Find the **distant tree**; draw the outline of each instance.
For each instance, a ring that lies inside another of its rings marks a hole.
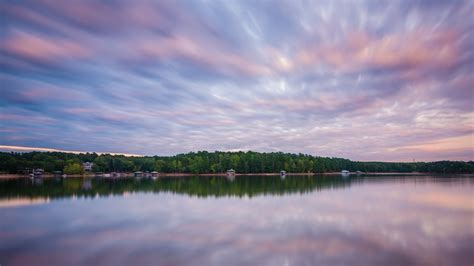
[[[101,155],[101,156],[95,158],[93,162],[94,163],[92,169],[93,172],[105,172],[109,170],[108,168],[107,161],[105,157]]]
[[[84,173],[84,169],[82,165],[82,164],[75,162],[70,164],[69,164],[65,166],[63,172],[66,174],[82,174]]]
[[[155,161],[155,168],[154,166],[155,171],[161,172],[164,171],[166,163],[164,160],[160,160],[160,159]]]
[[[221,173],[233,167],[238,173],[251,173],[278,172],[283,169],[289,172],[304,172],[311,171],[319,173],[345,170],[371,172],[410,172],[414,171],[438,173],[474,173],[474,162],[450,161],[403,163],[371,162],[360,162],[339,158],[318,157],[304,154],[274,153],[242,152],[209,152],[201,151],[171,156],[137,157],[128,157],[121,155],[114,155],[106,154],[98,155],[93,153],[85,154],[77,154],[57,152],[48,152],[14,153],[0,152],[0,172],[9,173],[21,173],[24,168],[43,168],[47,172],[70,169],[79,166],[86,161],[93,161],[94,165],[92,170],[96,172],[129,171],[157,171],[166,173],[175,172],[198,173]],[[76,168],[73,172],[79,172]]]

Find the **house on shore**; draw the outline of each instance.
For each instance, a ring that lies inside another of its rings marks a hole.
[[[24,169],[20,172],[25,175],[29,175],[33,173],[34,169],[32,168],[22,168]]]
[[[38,168],[36,169],[34,169],[30,175],[30,177],[35,178],[42,178],[44,173],[44,169]]]
[[[92,166],[93,168],[94,163],[90,162],[87,162],[83,163],[84,172],[85,171],[92,171]]]

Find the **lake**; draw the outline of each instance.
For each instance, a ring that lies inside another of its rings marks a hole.
[[[222,177],[202,177],[110,180],[104,179],[55,179],[33,180],[28,179],[0,180],[0,262],[1,266],[20,265],[474,265],[474,178],[454,176],[418,176],[352,177],[348,178],[315,176],[237,176],[233,181]]]

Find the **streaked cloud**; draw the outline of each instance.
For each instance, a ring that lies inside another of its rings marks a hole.
[[[87,56],[89,53],[87,49],[70,40],[56,39],[52,39],[22,32],[15,32],[5,41],[1,47],[4,52],[13,54],[13,55],[24,58],[28,60],[38,60],[43,61],[58,60],[64,60],[68,58],[78,58]]]
[[[238,1],[83,1],[73,4],[42,0],[21,2],[9,1],[2,3],[6,22],[0,32],[0,58],[2,91],[0,99],[0,144],[7,146],[46,147],[50,149],[165,155],[197,150],[244,150],[300,152],[326,156],[346,157],[357,160],[402,160],[474,159],[473,96],[474,24],[467,17],[474,12],[474,4],[470,1],[443,2],[405,1],[386,3],[374,1],[351,2],[275,1],[268,2]]]
[[[35,147],[14,146],[0,145],[0,150],[8,151],[25,152],[37,151],[50,152],[59,152],[78,153],[83,153],[83,151],[78,151],[64,150],[47,148]],[[115,155],[136,156],[138,157],[143,155],[131,154],[113,153],[109,153],[107,154]],[[108,152],[103,152],[101,153],[97,153],[100,154],[104,154]]]

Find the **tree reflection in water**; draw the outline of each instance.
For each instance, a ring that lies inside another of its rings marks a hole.
[[[167,177],[154,179],[137,179],[133,178],[111,179],[96,178],[92,179],[73,178],[65,179],[23,179],[5,180],[0,182],[0,198],[21,197],[40,197],[59,198],[76,196],[83,197],[90,197],[112,195],[118,195],[130,192],[151,192],[155,193],[168,192],[203,197],[213,196],[217,197],[234,196],[241,197],[246,196],[250,197],[260,195],[279,195],[293,193],[307,193],[317,190],[336,188],[348,186],[353,182],[357,182],[357,179],[343,179],[339,177],[317,176],[290,176],[283,178],[279,176],[239,176],[231,179],[219,176],[211,177],[196,176],[192,177]]]

